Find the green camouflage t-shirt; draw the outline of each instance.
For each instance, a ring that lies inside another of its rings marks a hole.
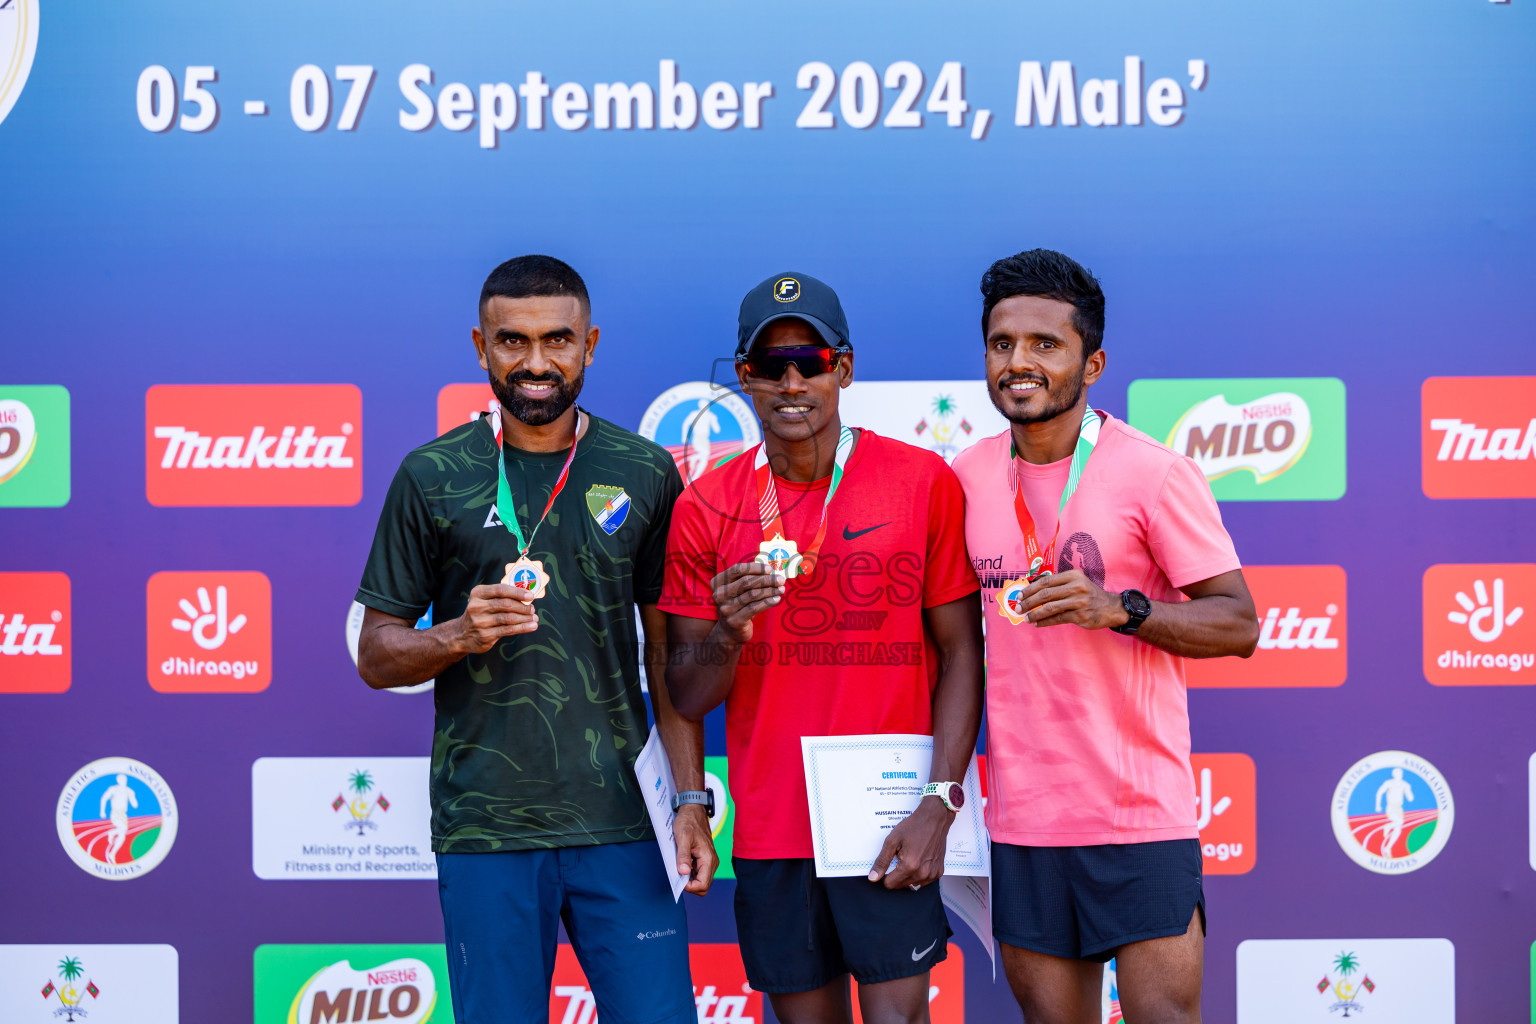
[[[485,654],[467,656],[438,675],[431,780],[433,850],[442,853],[489,852],[635,841],[654,836],[632,767],[649,731],[640,682],[635,606],[659,601],[671,509],[683,486],[667,450],[609,422],[591,416],[564,487],[535,538],[529,557],[542,561],[551,583],[537,603],[540,624],[535,632],[504,638]],[[496,509],[497,462],[493,430],[484,416],[413,451],[405,458],[388,491],[356,600],[388,614],[415,621],[431,605],[436,623],[462,616],[473,586],[502,581],[506,564],[517,559],[517,544]],[[533,453],[505,447],[507,477],[525,537],[542,512],[568,452]]]

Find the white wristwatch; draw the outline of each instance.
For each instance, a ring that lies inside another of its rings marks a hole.
[[[963,787],[959,783],[947,781],[943,782],[933,782],[926,785],[923,790],[923,796],[937,796],[951,812],[958,812],[964,804],[965,798]]]

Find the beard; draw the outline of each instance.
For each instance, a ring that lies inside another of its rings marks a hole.
[[[526,370],[515,370],[502,379],[490,374],[490,385],[501,406],[522,423],[531,426],[543,426],[556,420],[576,402],[584,384],[584,371],[569,381],[556,370],[538,376]],[[549,383],[555,385],[549,396],[541,399],[530,399],[521,394],[515,386],[519,382]]]
[[[1023,425],[1049,421],[1073,409],[1078,403],[1084,391],[1085,365],[1058,388],[1053,388],[1044,376],[1033,374],[1022,374],[1005,377],[1000,380],[995,390],[988,389],[994,405],[1011,423]],[[1040,384],[1047,400],[1045,408],[1038,412],[1025,414],[1011,411],[1003,402],[1002,395],[1010,384],[1022,381],[1033,381]]]

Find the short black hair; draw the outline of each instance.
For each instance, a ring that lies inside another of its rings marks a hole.
[[[988,332],[990,313],[1001,300],[1016,296],[1038,296],[1070,303],[1074,308],[1072,324],[1082,338],[1085,359],[1101,348],[1105,321],[1105,298],[1099,282],[1090,271],[1069,257],[1057,251],[1038,248],[996,260],[981,277],[980,288],[984,301],[981,324],[984,338]]]
[[[483,285],[479,301],[481,310],[492,297],[520,298],[538,296],[575,296],[590,314],[590,301],[584,281],[572,267],[557,258],[535,254],[516,257],[503,262],[492,271]]]

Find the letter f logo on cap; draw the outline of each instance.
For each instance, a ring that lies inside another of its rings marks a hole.
[[[792,277],[784,277],[775,282],[774,289],[774,298],[781,302],[794,302],[800,297],[800,282]]]

